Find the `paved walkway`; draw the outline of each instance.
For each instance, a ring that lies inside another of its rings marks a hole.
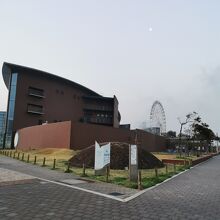
[[[86,179],[78,177],[72,173],[65,173],[60,171],[52,170],[49,169],[45,167],[44,168],[36,165],[30,164],[7,157],[2,156],[1,158],[0,156],[0,167],[2,167],[30,175],[34,178],[39,178],[42,180],[48,180],[57,183],[67,184],[73,188],[84,190],[98,194],[104,194],[103,196],[121,201],[134,195],[139,191],[135,189],[131,189],[113,184],[108,183],[108,184],[100,182],[91,181],[91,180],[87,181]]]
[[[40,219],[103,219],[185,219],[219,219],[220,213],[220,157],[218,156],[169,181],[164,183],[157,187],[149,190],[140,196],[126,203],[107,198],[90,193],[45,181],[37,180],[27,183],[0,186],[0,219],[18,219],[26,220],[31,219],[35,220]],[[9,161],[4,157],[0,157],[0,167],[17,171],[18,167],[15,162]],[[29,167],[27,172],[24,170],[18,172],[29,174]]]

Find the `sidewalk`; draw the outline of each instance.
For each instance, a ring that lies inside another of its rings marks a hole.
[[[93,181],[82,178],[71,173],[64,173],[60,171],[53,170],[35,165],[30,164],[0,155],[0,173],[2,177],[0,179],[0,183],[7,182],[14,182],[14,184],[19,183],[15,181],[18,181],[30,179],[40,179],[41,181],[50,182],[57,184],[65,185],[65,186],[84,191],[104,196],[109,198],[116,199],[124,199],[136,194],[139,190],[127,188],[125,187],[113,184]]]

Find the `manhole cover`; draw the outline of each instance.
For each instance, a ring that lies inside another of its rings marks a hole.
[[[124,194],[117,192],[113,192],[111,193],[108,194],[114,196],[119,196],[124,195]]]

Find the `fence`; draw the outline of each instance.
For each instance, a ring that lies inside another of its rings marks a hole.
[[[135,183],[131,183],[129,180],[129,169],[121,170],[112,170],[114,169],[109,170],[107,176],[94,176],[94,168],[89,168],[82,164],[82,167],[71,167],[70,163],[66,160],[60,160],[53,157],[47,156],[49,157],[35,155],[20,151],[12,150],[0,150],[0,154],[28,163],[34,164],[35,165],[39,165],[43,167],[47,167],[51,169],[57,169],[64,172],[72,172],[76,175],[86,177],[90,179],[109,182],[134,188],[142,188],[139,186],[143,186],[143,188],[146,188],[164,180],[170,177],[175,174],[184,170],[189,167],[186,163],[185,165],[171,164],[165,164],[165,166],[161,168],[147,169],[143,169],[139,170],[139,184]]]

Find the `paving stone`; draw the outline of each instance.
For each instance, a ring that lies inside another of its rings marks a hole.
[[[200,219],[199,220],[219,219],[220,213],[219,205],[220,203],[220,192],[219,188],[220,178],[220,157],[215,157],[207,162],[198,166],[183,174],[155,188],[150,190],[138,197],[126,203],[121,202],[100,196],[70,188],[65,186],[50,183],[42,184],[40,180],[29,183],[25,183],[17,185],[10,185],[0,186],[0,196],[1,200],[0,213],[0,219],[7,220],[11,219],[22,220],[27,220],[31,219],[36,220],[41,219],[48,220],[53,219],[57,220],[62,219],[66,220],[71,219],[130,219],[148,219],[162,220],[164,219],[175,220],[179,219],[190,220]],[[30,175],[30,167],[27,173],[22,165],[6,160],[0,156],[0,167],[3,169],[11,169],[16,171],[23,172]],[[56,173],[54,179],[64,178]],[[46,172],[42,171],[42,176],[46,175]],[[40,170],[32,172],[37,172],[40,176]]]

